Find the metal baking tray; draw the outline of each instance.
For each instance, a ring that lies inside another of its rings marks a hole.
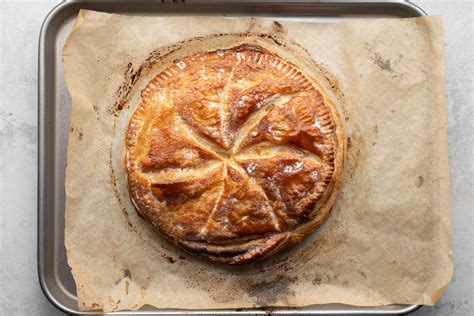
[[[65,198],[64,183],[66,163],[67,142],[71,102],[64,79],[61,58],[62,47],[79,9],[88,9],[109,12],[133,14],[181,15],[250,16],[273,17],[280,19],[291,18],[310,21],[333,22],[351,18],[414,17],[426,15],[423,10],[410,2],[402,1],[376,2],[370,1],[277,1],[262,0],[258,1],[174,0],[136,1],[131,0],[99,1],[64,1],[51,11],[42,25],[39,44],[39,106],[38,122],[39,126],[38,171],[38,264],[39,282],[44,293],[51,303],[64,312],[78,315],[75,285],[66,258],[66,251],[64,245],[64,210]],[[119,313],[123,314],[214,314],[218,313],[233,314],[266,314],[270,312],[277,314],[404,314],[412,312],[421,307],[417,305],[392,305],[380,307],[358,307],[339,304],[328,304],[296,308],[273,308],[226,310],[201,310],[197,311],[164,309],[158,309],[147,306],[138,311]],[[102,314],[97,312],[85,312],[81,314]]]

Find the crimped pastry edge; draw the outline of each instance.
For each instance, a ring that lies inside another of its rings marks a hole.
[[[330,180],[323,195],[318,200],[309,216],[309,220],[299,225],[292,231],[279,233],[240,243],[234,246],[214,244],[205,242],[187,241],[172,237],[162,232],[157,226],[150,222],[142,212],[150,207],[136,200],[131,190],[129,172],[125,172],[125,177],[130,198],[138,214],[148,222],[160,236],[192,255],[204,258],[216,263],[232,265],[239,265],[246,264],[264,259],[292,245],[299,243],[325,222],[330,214],[342,182],[345,157],[345,143],[344,130],[339,112],[323,87],[314,78],[292,62],[285,59],[284,61],[296,69],[322,94],[325,105],[329,108],[334,124],[335,139],[336,143],[334,147],[334,169]],[[268,53],[282,60],[278,54],[254,44],[245,43],[229,48],[220,48],[224,51],[242,47],[246,50],[250,47],[258,47],[257,51]],[[144,111],[146,95],[142,95],[141,99],[126,126],[128,127],[136,112]],[[129,133],[127,128],[125,139],[126,147],[130,145]],[[220,49],[212,49],[200,53],[210,53]],[[125,149],[124,162],[128,160],[125,156],[129,153]],[[133,129],[133,133],[137,134],[137,129]],[[146,87],[142,93],[146,93]]]

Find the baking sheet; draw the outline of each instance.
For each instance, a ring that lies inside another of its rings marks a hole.
[[[112,12],[126,12],[130,14],[153,13],[160,15],[172,12],[176,15],[205,13],[217,16],[225,15],[277,17],[279,19],[291,19],[315,22],[339,21],[357,17],[368,19],[384,17],[411,17],[427,15],[422,9],[411,3],[402,1],[367,3],[328,1],[323,3],[305,2],[276,2],[269,6],[262,2],[240,3],[236,6],[231,6],[228,2],[182,6],[178,3],[158,5],[154,2],[133,3],[133,7],[126,2],[75,1],[62,3],[53,9],[44,21],[41,31],[39,45],[39,96],[38,109],[39,131],[38,188],[38,272],[39,282],[45,295],[54,306],[68,313],[78,314],[75,284],[66,259],[66,250],[64,244],[64,219],[65,197],[64,187],[66,163],[67,141],[71,105],[71,101],[65,84],[61,54],[65,40],[81,8]],[[365,307],[337,304],[321,304],[295,308],[288,307],[257,309],[227,309],[225,313],[244,314],[263,314],[270,309],[273,314],[294,314],[298,313],[313,314],[375,314],[405,314],[417,309],[420,305],[405,305],[395,304],[377,307]],[[125,311],[120,314],[165,314],[181,311],[174,309],[158,309],[147,306],[137,311]],[[87,311],[80,314],[101,314],[96,311]],[[216,310],[205,310],[209,314],[216,313]],[[199,313],[199,311],[190,311],[188,313]]]
[[[75,31],[63,56],[73,104],[69,152],[86,153],[87,159],[68,159],[66,235],[70,263],[78,283],[79,301],[83,308],[104,308],[108,310],[138,307],[144,303],[165,307],[199,308],[214,307],[240,307],[260,305],[296,306],[317,303],[339,302],[358,305],[375,305],[393,303],[433,303],[449,280],[452,268],[450,253],[449,202],[443,84],[442,35],[439,19],[411,20],[351,21],[334,26],[283,22],[282,38],[311,38],[308,33],[320,35],[315,40],[301,44],[337,80],[332,82],[344,95],[344,104],[347,116],[346,126],[351,145],[346,173],[346,185],[330,220],[311,240],[271,261],[241,270],[220,269],[176,251],[152,235],[136,216],[132,208],[125,207],[126,214],[109,204],[118,202],[112,179],[120,180],[120,166],[112,178],[101,153],[104,146],[121,139],[112,129],[117,120],[110,111],[124,96],[106,92],[116,92],[134,72],[128,64],[134,57],[136,66],[142,64],[154,49],[172,43],[194,35],[216,33],[225,23],[225,30],[246,32],[252,23],[252,31],[275,32],[273,21],[243,20],[209,20],[190,18],[167,24],[170,28],[167,36],[151,36],[163,31],[163,23],[150,23],[158,18],[113,16],[88,12],[87,17]],[[150,38],[129,49],[132,38],[142,37],[136,18],[148,26]],[[83,182],[91,180],[114,192],[97,193]],[[241,300],[223,298],[234,284],[241,284],[231,292]],[[388,175],[376,185],[367,186],[369,180],[377,181],[377,174]],[[105,49],[108,44],[115,48],[112,56]],[[136,103],[132,89],[127,102]],[[405,44],[393,52],[393,42]],[[101,49],[90,49],[99,39]],[[425,137],[418,138],[418,131],[424,131]],[[110,26],[119,28],[115,36]],[[127,116],[126,111],[118,115],[119,119]],[[72,45],[75,36],[82,40]],[[91,62],[91,56],[103,61]],[[395,53],[405,53],[403,59]],[[102,233],[108,239],[97,238]],[[141,80],[146,84],[146,73]]]

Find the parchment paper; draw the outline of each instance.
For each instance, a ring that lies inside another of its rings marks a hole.
[[[306,23],[243,18],[127,16],[85,11],[81,11],[63,50],[65,74],[72,101],[66,182],[66,216],[65,241],[69,263],[77,286],[79,308],[83,310],[100,309],[107,311],[137,309],[146,303],[161,308],[203,309],[208,308],[241,308],[259,306],[304,306],[313,304],[336,303],[370,306],[395,303],[432,305],[436,302],[451,278],[453,268],[451,247],[450,194],[447,154],[447,131],[444,94],[444,67],[442,22],[440,17],[404,19],[355,20],[334,24]],[[231,47],[240,40],[274,46],[278,54],[294,54],[297,65],[315,73],[337,102],[345,121],[347,149],[344,184],[328,221],[301,244],[270,259],[243,267],[225,267],[209,263],[180,251],[155,234],[137,214],[129,200],[121,163],[124,127],[139,99],[140,91],[155,74],[174,58],[208,47]]]

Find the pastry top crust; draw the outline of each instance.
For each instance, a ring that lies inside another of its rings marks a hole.
[[[125,140],[125,164],[130,197],[140,215],[168,239],[188,251],[214,261],[233,264],[245,263],[268,256],[303,238],[324,220],[330,209],[326,204],[335,189],[331,182],[342,175],[342,159],[335,160],[336,155],[342,155],[340,133],[342,129],[335,107],[329,102],[319,87],[314,84],[293,65],[259,46],[246,44],[232,48],[195,54],[176,60],[152,80],[142,92],[141,100],[128,124]]]

